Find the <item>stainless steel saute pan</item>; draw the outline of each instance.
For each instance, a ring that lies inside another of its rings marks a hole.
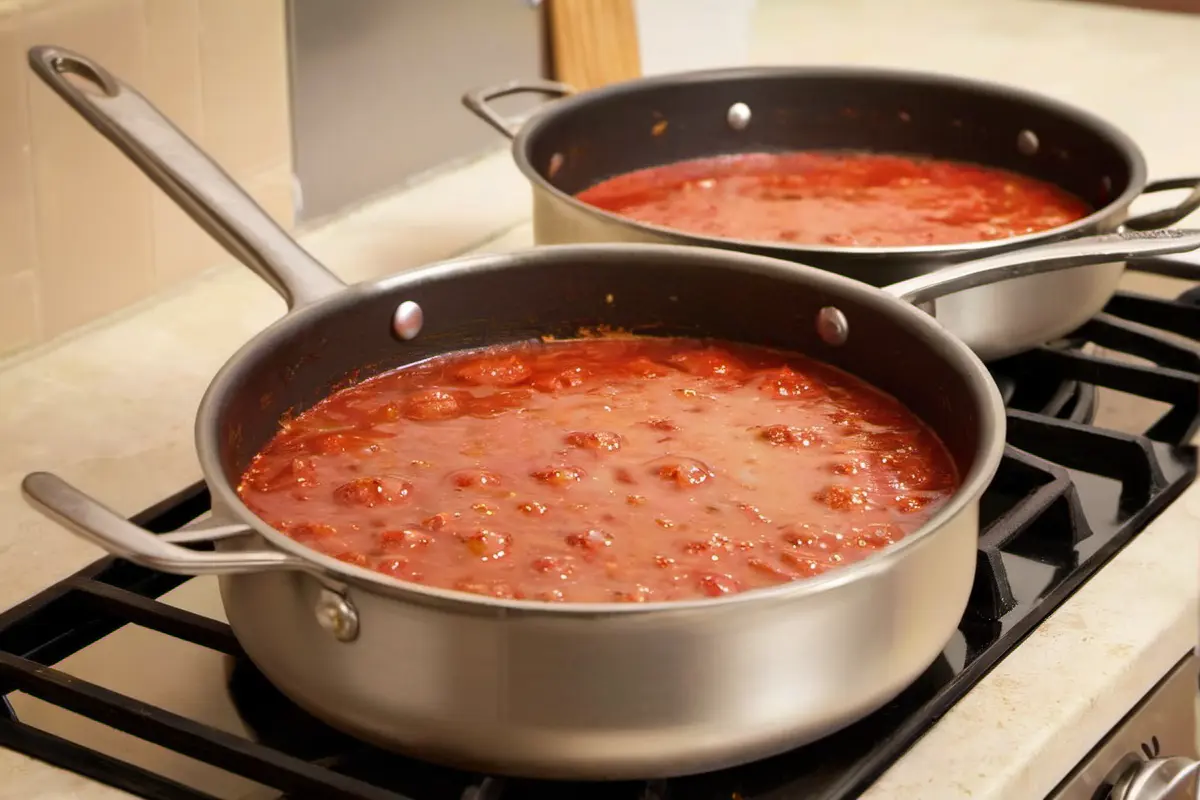
[[[766,756],[829,734],[887,702],[934,661],[962,618],[975,568],[979,497],[995,471],[1004,445],[1004,408],[988,372],[971,350],[910,303],[1004,277],[1144,253],[1172,252],[1200,245],[1200,233],[1111,236],[1027,251],[1024,256],[951,269],[883,290],[833,274],[768,258],[703,248],[623,245],[563,247],[457,260],[347,288],[288,237],[217,167],[137,93],[82,56],[41,46],[29,54],[36,73],[231,251],[280,291],[291,311],[243,347],[215,377],[197,412],[196,445],[215,508],[211,527],[163,537],[142,530],[52,475],[37,472],[24,479],[25,494],[45,513],[112,552],[150,567],[183,574],[218,573],[227,618],[250,659],[291,699],[330,724],[372,742],[437,760],[507,774],[571,778],[657,777],[708,770]],[[937,430],[960,468],[962,488],[924,528],[879,555],[815,579],[711,601],[644,604],[557,604],[495,599],[404,583],[314,552],[261,522],[234,493],[239,474],[289,410],[308,408],[343,381],[453,350],[576,330],[598,324],[734,340],[802,351],[843,367],[898,397]],[[80,90],[63,73],[79,75],[91,85]],[[208,541],[214,551],[188,546]]]
[[[856,67],[753,67],[691,72],[643,78],[575,94],[569,85],[545,81],[517,81],[467,93],[463,101],[472,111],[512,140],[514,162],[532,185],[534,230],[536,243],[637,242],[700,245],[784,258],[881,286],[964,261],[1060,239],[1126,229],[1145,230],[1172,225],[1200,207],[1200,176],[1148,182],[1144,157],[1135,142],[1112,125],[1083,110],[1019,89],[952,76]],[[1075,223],[1014,238],[957,245],[868,248],[762,242],[694,235],[628,219],[575,200],[574,194],[614,175],[682,160],[731,153],[809,150],[862,150],[929,155],[1008,169],[1054,183],[1086,201],[1095,211]],[[1115,291],[1125,264],[1114,262],[992,284],[942,296],[928,310],[986,361],[1013,354],[1069,333],[1100,311]],[[544,105],[520,128],[489,105],[495,99],[522,92],[567,97]],[[1140,195],[1173,190],[1189,192],[1174,207],[1130,218],[1130,205]]]

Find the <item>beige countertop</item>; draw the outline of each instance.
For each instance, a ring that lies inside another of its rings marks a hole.
[[[8,607],[97,558],[101,553],[30,510],[19,496],[18,483],[29,470],[53,470],[123,513],[133,513],[200,478],[191,435],[192,416],[208,380],[235,349],[283,312],[283,303],[249,272],[231,265],[81,333],[0,365],[0,608]],[[1043,796],[1196,640],[1200,487],[1193,487],[994,670],[868,792],[868,798],[989,798],[1011,800]],[[794,3],[761,0],[756,20],[755,60],[763,63],[826,62],[922,67],[1026,85],[1091,109],[1121,125],[1143,145],[1154,177],[1200,173],[1200,105],[1192,100],[1200,88],[1200,19],[1049,0],[885,2]],[[501,151],[306,234],[305,244],[347,281],[380,276],[474,249],[503,250],[529,245],[529,190]],[[108,798],[123,794],[0,749],[0,798]],[[1163,283],[1142,281],[1141,289],[1164,290]]]

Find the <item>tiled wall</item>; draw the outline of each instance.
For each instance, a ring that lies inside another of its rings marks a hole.
[[[291,155],[284,0],[0,0],[0,357],[89,323],[180,282],[215,264],[223,252],[132,165],[30,73],[25,52],[33,44],[58,44],[88,55],[137,88],[212,155],[276,217],[289,226],[292,220]]]

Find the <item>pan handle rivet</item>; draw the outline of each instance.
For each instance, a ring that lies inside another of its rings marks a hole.
[[[393,329],[397,336],[405,340],[413,340],[420,332],[423,325],[423,312],[420,306],[412,301],[404,301],[397,308],[393,317]]]
[[[849,333],[849,325],[845,315],[840,309],[833,307],[823,307],[818,312],[816,319],[816,329],[819,336],[824,342],[832,346],[841,346],[847,341]]]
[[[321,588],[315,610],[318,624],[341,642],[351,642],[357,638],[359,630],[358,614],[348,599],[326,588]]]
[[[744,103],[739,102],[731,105],[727,112],[727,121],[729,126],[735,130],[743,130],[749,125],[751,118],[751,109]]]
[[[1032,156],[1038,153],[1040,146],[1039,140],[1037,136],[1033,131],[1027,130],[1021,130],[1017,137],[1017,148],[1019,153],[1026,156]]]

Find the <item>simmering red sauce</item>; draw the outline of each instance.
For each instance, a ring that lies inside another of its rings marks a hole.
[[[799,244],[874,247],[956,244],[1005,238],[1058,227],[1085,217],[1091,210],[1080,199],[1050,184],[1015,173],[967,163],[881,154],[843,152],[799,152],[779,154],[756,153],[691,160],[628,173],[604,181],[576,195],[584,203],[642,222],[706,236]]]
[[[810,577],[861,559],[919,528],[958,486],[952,461],[936,435],[898,402],[835,368],[800,356],[745,346],[691,340],[629,337],[576,340],[509,346],[448,356],[379,376],[337,393],[286,424],[247,469],[237,491],[250,509],[275,528],[318,551],[405,581],[498,597],[559,601],[651,601],[714,597]]]

